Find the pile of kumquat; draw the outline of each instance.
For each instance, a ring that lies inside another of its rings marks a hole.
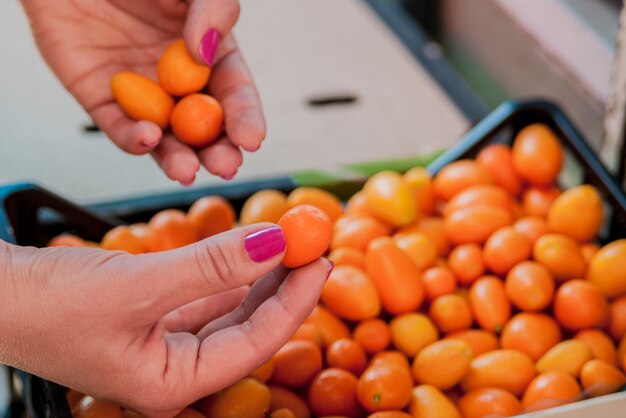
[[[247,418],[369,417],[374,418],[472,418],[516,415],[615,392],[626,385],[626,238],[602,246],[596,241],[605,216],[601,195],[591,184],[562,190],[555,184],[565,158],[558,139],[545,125],[533,124],[520,131],[511,147],[499,144],[486,146],[474,159],[450,163],[433,178],[421,167],[402,174],[387,171],[374,175],[344,206],[336,197],[321,189],[301,187],[287,195],[275,190],[263,190],[251,196],[242,208],[238,223],[277,222],[289,209],[307,204],[324,211],[333,227],[327,256],[336,266],[323,288],[320,303],[293,336],[272,358],[235,384],[198,402],[198,411],[187,410],[178,417]],[[117,227],[104,237],[99,246],[133,253],[168,250],[226,230],[235,225],[235,212],[226,200],[216,196],[199,199],[187,212],[168,210],[155,215],[148,224]],[[67,395],[77,417],[92,417],[84,411],[111,406],[71,391]],[[51,245],[86,244],[77,237],[60,236]]]

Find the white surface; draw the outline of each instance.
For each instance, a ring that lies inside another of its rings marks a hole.
[[[394,36],[362,2],[357,0],[266,0],[262,1],[242,0],[242,17],[236,29],[242,49],[257,81],[265,107],[269,127],[268,138],[259,152],[247,156],[237,179],[242,180],[308,168],[330,167],[351,162],[377,160],[424,153],[452,144],[467,126],[456,108]],[[90,121],[82,110],[59,85],[39,56],[30,35],[27,22],[17,1],[2,1],[0,5],[0,90],[0,183],[31,179],[79,202],[96,201],[181,188],[164,177],[149,157],[134,157],[123,154],[101,134],[84,135],[80,128]],[[358,105],[321,109],[307,108],[306,98],[335,91],[355,93],[359,98]],[[205,173],[198,178],[197,186],[219,181]]]

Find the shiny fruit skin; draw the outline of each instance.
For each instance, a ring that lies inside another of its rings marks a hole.
[[[542,219],[547,217],[549,210],[553,203],[561,193],[560,189],[554,186],[550,186],[548,187],[530,187],[523,192],[522,199],[522,210],[525,216],[534,216],[542,218]]]
[[[370,242],[377,238],[389,235],[390,231],[388,227],[376,219],[368,216],[359,216],[347,215],[339,219],[335,224],[333,228],[333,234],[330,246],[331,249],[344,248],[342,247],[354,248],[365,252]]]
[[[147,120],[152,122],[163,129],[168,126],[174,106],[174,101],[170,95],[157,83],[150,79],[136,73],[128,71],[116,73],[111,80],[111,87],[114,98],[125,114],[136,121]]]
[[[553,277],[547,269],[539,263],[532,261],[525,261],[518,264],[511,269],[507,275],[505,281],[505,289],[507,296],[514,306],[523,311],[541,311],[550,305],[555,291],[555,285]]]
[[[609,317],[607,326],[607,330],[612,337],[618,342],[622,336],[626,334],[626,295],[622,295],[611,300],[609,306]]]
[[[548,233],[548,227],[546,222],[543,218],[536,216],[524,216],[516,221],[513,225],[513,228],[519,233],[525,236],[529,241],[533,245],[540,237]]]
[[[203,147],[212,143],[218,139],[222,131],[224,119],[224,113],[221,105],[214,97],[204,94],[194,93],[184,97],[175,105],[170,118],[170,123],[175,136],[182,142],[193,147]]]
[[[376,287],[364,271],[356,267],[347,266],[336,266],[324,285],[321,296],[321,301],[331,310],[341,317],[351,321],[357,321],[375,317],[381,312],[381,301]]]
[[[476,157],[476,161],[488,171],[496,184],[505,189],[513,195],[517,195],[521,191],[522,185],[521,180],[515,171],[513,165],[513,160],[512,151],[507,145],[501,144],[493,144],[487,146],[480,151]]]
[[[492,206],[502,208],[512,213],[513,211],[513,201],[511,195],[504,189],[498,186],[490,184],[483,184],[470,187],[460,192],[450,199],[446,204],[443,212],[444,216],[448,215],[458,210],[476,206]]]
[[[304,322],[306,323],[301,324],[296,331],[289,340],[305,340],[313,342],[316,345],[321,348],[323,345],[322,334],[320,330],[317,325],[309,322]]]
[[[139,254],[145,252],[146,248],[142,240],[136,236],[128,226],[117,226],[106,233],[103,237],[101,243],[101,248],[108,250],[115,250],[124,251],[133,254]]]
[[[580,381],[586,395],[591,396],[601,396],[615,392],[621,388],[626,384],[626,377],[623,372],[613,365],[597,359],[592,359],[584,364],[580,372]]]
[[[437,340],[439,336],[438,331],[431,319],[425,315],[413,312],[399,315],[392,319],[390,323],[390,328],[393,345],[409,357],[413,357],[426,346]]]
[[[365,252],[361,250],[355,248],[347,247],[340,247],[332,250],[331,251],[328,256],[327,259],[333,262],[336,267],[343,265],[350,265],[358,268],[365,271]],[[331,242],[331,248],[332,246],[332,240]]]
[[[345,370],[333,367],[325,369],[315,376],[308,389],[308,404],[310,405],[312,412],[318,416],[339,415],[354,418],[359,418],[361,413],[357,397],[357,388],[358,380],[354,375]]]
[[[456,279],[451,270],[447,267],[435,266],[424,271],[422,278],[427,299],[431,301],[442,295],[454,293],[457,286]]]
[[[384,171],[376,174],[369,178],[363,187],[363,191],[367,208],[375,217],[384,222],[397,227],[407,225],[415,221],[418,214],[416,198],[414,191],[404,180],[400,174],[390,171]]]
[[[174,96],[183,96],[200,91],[205,87],[209,79],[211,71],[209,67],[197,63],[189,53],[183,39],[174,42],[163,52],[157,64],[157,74],[160,84],[166,92]]]
[[[580,185],[565,191],[553,202],[549,210],[547,217],[548,226],[552,232],[559,233],[569,236],[580,242],[588,241],[593,239],[598,235],[604,219],[604,209],[600,194],[595,187],[588,185]]]
[[[271,396],[270,407],[270,411],[273,411],[286,408],[293,412],[296,418],[311,418],[311,412],[307,403],[301,396],[290,390],[279,386],[270,385],[269,388]]]
[[[621,239],[610,243],[601,248],[592,258],[588,268],[587,278],[590,282],[595,283],[606,296],[610,298],[617,296],[626,292],[626,239]]]
[[[75,406],[72,410],[72,416],[80,418],[122,418],[122,412],[120,407],[114,404],[97,400],[90,396],[84,396]]]
[[[487,352],[495,350],[499,348],[499,341],[495,333],[489,331],[476,329],[469,329],[456,332],[446,335],[445,339],[456,339],[467,342],[470,346],[474,357],[476,357]]]
[[[461,418],[461,414],[453,402],[441,391],[434,386],[422,384],[413,388],[411,395],[411,400],[409,406],[409,410],[413,418]]]
[[[497,230],[488,238],[483,248],[483,255],[485,264],[488,270],[501,276],[505,275],[517,264],[528,259],[532,252],[532,245],[526,237],[516,231],[511,227],[505,227]]]
[[[483,276],[473,283],[469,292],[469,298],[472,311],[477,323],[484,329],[490,331],[501,332],[511,315],[511,305],[507,297],[503,282],[499,278],[492,276]]]
[[[483,184],[492,184],[493,180],[488,171],[482,166],[476,162],[471,160],[459,160],[449,164],[440,170],[433,180],[433,185],[436,197],[445,201],[448,201],[458,193],[472,186]]]
[[[440,256],[444,256],[449,252],[450,244],[446,234],[444,220],[439,217],[426,217],[418,219],[416,223],[400,228],[398,232],[402,234],[418,232],[419,233],[423,233],[430,237],[436,245]]]
[[[424,289],[420,277],[420,272],[408,256],[396,246],[392,238],[386,237],[381,237],[374,240],[369,244],[366,254],[366,271],[376,286],[380,295],[383,307],[387,312],[396,315],[417,310],[422,304],[424,297]]]
[[[467,391],[479,388],[494,387],[506,390],[518,396],[522,394],[527,386],[536,374],[533,362],[527,355],[517,350],[503,349],[498,349],[473,358],[470,364],[470,368],[462,382],[463,389]]]
[[[370,355],[385,350],[389,345],[391,341],[391,332],[387,323],[380,319],[376,318],[362,321],[355,326],[352,336],[355,341]]]
[[[586,343],[580,340],[572,339],[565,340],[557,344],[547,351],[536,363],[536,368],[539,373],[551,371],[560,371],[565,372],[571,375],[576,379],[579,375],[581,369],[585,363],[593,358],[591,350]]]
[[[417,355],[414,360],[412,367],[413,375],[418,382],[431,385],[443,390],[450,389],[460,382],[465,376],[469,370],[471,360],[473,356],[472,350],[470,345],[464,341],[451,339],[445,339],[433,343],[423,348]]]
[[[378,364],[369,367],[364,372],[359,379],[357,387],[357,396],[360,403],[368,412],[373,412],[392,409],[402,409],[409,403],[413,386],[413,381],[409,371],[395,364]]]
[[[363,348],[356,342],[350,339],[339,339],[329,346],[326,352],[326,364],[330,367],[340,368],[358,376],[364,371],[367,365],[367,357]]]
[[[270,404],[270,391],[266,385],[252,378],[244,378],[233,385],[205,398],[199,402],[199,410],[208,417],[233,418],[261,418],[269,408]]]
[[[471,327],[473,320],[472,313],[469,305],[465,298],[456,294],[450,294],[441,296],[432,301],[429,310],[429,316],[444,334],[467,329]]]
[[[424,167],[415,167],[408,170],[403,176],[404,180],[415,193],[418,210],[423,214],[433,214],[435,211],[436,199],[432,182],[432,176]]]
[[[543,313],[537,313],[523,312],[517,314],[512,317],[503,329],[500,342],[502,348],[514,349],[526,353],[534,362],[542,356],[552,347],[561,340],[561,332],[559,326],[553,318]]]
[[[438,258],[438,250],[436,245],[430,237],[423,233],[412,233],[410,234],[396,234],[394,237],[395,244],[408,255],[418,268],[421,271],[433,266]]]
[[[350,331],[346,324],[342,321],[334,314],[325,308],[318,304],[313,310],[305,322],[315,325],[321,334],[322,343],[322,347],[325,348],[329,347],[333,342],[342,338],[350,338]]]
[[[458,403],[459,409],[464,418],[506,417],[510,416],[514,416],[522,412],[522,404],[513,394],[505,390],[498,388],[480,388],[468,392],[460,398]]]
[[[546,126],[542,124],[535,123],[524,128],[518,133],[514,141],[512,150],[513,166],[516,173],[525,181],[533,185],[547,185],[554,183],[562,167],[564,158],[560,143],[555,134]]]
[[[274,372],[270,381],[290,387],[302,387],[309,383],[315,374],[319,372],[322,368],[322,355],[319,347],[312,342],[303,340],[294,340],[286,343],[274,356]]]
[[[591,350],[593,357],[606,362],[614,366],[618,366],[617,359],[617,351],[614,343],[608,335],[602,331],[597,329],[585,329],[577,333],[574,338],[585,342]]]
[[[286,245],[284,257],[281,264],[286,267],[293,268],[302,266],[311,262],[322,256],[328,250],[332,235],[332,222],[325,212],[311,205],[300,205],[290,209],[281,217],[277,223],[281,228],[285,237]]]
[[[300,205],[305,204],[311,205],[317,207],[326,213],[333,223],[343,214],[343,208],[340,200],[336,196],[325,190],[314,187],[299,187],[288,193],[287,202],[290,208]]]
[[[483,243],[497,230],[505,226],[512,224],[513,218],[510,212],[502,208],[493,206],[479,205],[457,210],[445,217],[445,229],[449,239],[454,244],[474,243],[479,244]]]
[[[198,232],[198,238],[203,239],[229,230],[233,227],[235,220],[235,212],[231,204],[225,199],[219,196],[207,196],[196,200],[189,209],[187,215],[188,219]]]
[[[239,220],[241,225],[246,225],[263,222],[277,223],[280,218],[289,208],[287,201],[287,196],[281,191],[270,189],[266,189],[254,193],[246,200],[241,210]]]
[[[605,325],[608,319],[609,311],[608,303],[605,297],[596,285],[586,280],[576,279],[563,283],[557,290],[554,299],[553,308],[555,317],[559,323],[567,329],[577,331],[588,328],[599,328]]]
[[[553,407],[577,400],[580,396],[580,387],[575,379],[570,375],[566,373],[557,371],[553,371],[540,374],[530,383],[522,399],[522,403],[526,411],[536,411]]]
[[[563,281],[576,278],[580,278],[584,276],[586,268],[586,263],[576,241],[571,238],[561,234],[554,234],[550,233],[543,236],[536,241],[533,247],[533,259],[546,267],[557,281]]]
[[[458,245],[451,251],[448,257],[448,266],[455,276],[460,284],[465,285],[471,285],[475,280],[484,275],[485,271],[485,267],[483,257],[482,250],[479,245],[472,243]]]
[[[191,244],[197,241],[198,237],[196,230],[186,216],[184,212],[174,209],[168,209],[155,214],[150,220],[148,224],[148,229],[145,242],[149,251],[156,252],[164,251],[177,248]]]

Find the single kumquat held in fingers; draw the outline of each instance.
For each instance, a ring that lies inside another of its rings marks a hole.
[[[581,390],[579,385],[575,378],[568,374],[560,371],[552,371],[538,375],[528,386],[522,398],[522,403],[525,411],[529,412],[541,410],[561,405],[578,400],[581,394]]]
[[[309,205],[300,205],[290,209],[279,219],[278,224],[281,228],[285,237],[286,247],[282,265],[291,268],[302,266],[311,262],[322,256],[328,250],[332,235],[332,222],[326,213],[316,207]]]
[[[586,280],[577,279],[565,282],[558,288],[554,297],[553,309],[555,317],[560,324],[567,329],[573,331],[577,331],[588,328],[601,328],[606,324],[609,316],[609,306],[605,297],[596,285]]]
[[[454,293],[457,287],[456,278],[452,272],[448,267],[436,266],[425,270],[422,276],[422,280],[424,287],[427,300],[432,301],[438,297],[446,294],[450,294]]]
[[[595,329],[586,329],[578,332],[574,337],[574,338],[585,342],[590,349],[594,358],[604,361],[614,366],[618,366],[617,359],[617,349],[611,337],[601,330]]]
[[[377,317],[381,310],[381,301],[377,288],[364,271],[356,267],[346,265],[335,267],[324,285],[321,295],[321,301],[331,310],[339,316],[348,320],[355,321]]]
[[[445,334],[470,328],[473,321],[472,313],[469,305],[465,298],[456,294],[449,294],[440,296],[431,302],[428,313],[431,318],[441,332]]]
[[[233,226],[236,218],[234,209],[230,203],[225,199],[219,196],[207,196],[199,199],[191,205],[187,213],[187,217],[190,222],[198,232],[198,238],[202,239],[230,230]]]
[[[577,339],[569,339],[558,343],[547,351],[536,363],[536,368],[539,373],[551,371],[560,371],[565,372],[571,375],[575,378],[578,378],[580,371],[585,363],[593,358],[591,350],[585,342]]]
[[[419,351],[439,338],[439,333],[436,326],[430,318],[423,314],[414,312],[399,315],[393,318],[390,323],[391,338],[394,346],[409,357],[414,357]]]
[[[330,246],[332,250],[340,248],[354,248],[365,252],[370,242],[379,237],[388,236],[390,232],[389,228],[379,221],[369,216],[355,216],[349,215],[341,218],[336,222],[333,228],[333,234]]]
[[[503,282],[498,278],[494,276],[483,276],[473,283],[469,292],[469,299],[472,313],[478,324],[484,329],[498,333],[502,332],[503,328],[511,316],[511,305],[507,297]]]
[[[222,132],[224,119],[224,115],[222,107],[218,101],[213,97],[205,94],[198,93],[194,93],[184,97],[175,105],[170,118],[170,123],[175,136],[182,142],[193,147],[203,147],[212,143],[217,140]]]
[[[561,331],[556,321],[551,316],[541,313],[522,312],[515,315],[508,321],[503,330],[501,335],[500,344],[502,348],[517,350],[526,354],[534,361],[538,360],[542,356],[552,347],[561,341]]]
[[[357,388],[357,397],[362,407],[369,412],[373,412],[394,409],[402,409],[409,404],[413,382],[410,372],[406,369],[393,363],[380,363],[368,367],[359,378]]]
[[[471,284],[485,273],[485,267],[483,259],[483,255],[481,247],[476,244],[470,244],[463,244],[456,247],[451,251],[447,260],[448,266],[455,276],[460,284],[465,285],[469,285]]]
[[[498,388],[480,388],[468,392],[459,399],[458,406],[464,418],[481,418],[494,416],[501,417],[508,417],[517,415],[523,410],[522,405],[518,398],[508,391]]]
[[[436,198],[432,181],[432,176],[424,167],[415,167],[408,170],[403,176],[405,182],[414,190],[416,198],[418,209],[422,214],[432,215],[436,209]]]
[[[295,388],[304,387],[312,380],[313,376],[321,370],[323,365],[322,354],[320,348],[312,342],[303,340],[293,340],[286,343],[273,357],[274,365],[274,371],[272,375],[271,382]]]
[[[375,318],[377,319],[367,319],[358,323],[354,329],[352,337],[369,355],[384,351],[389,345],[391,341],[391,332],[387,323],[381,319]]]
[[[432,417],[443,418],[461,418],[461,415],[456,406],[448,396],[434,386],[422,384],[413,388],[409,406],[409,410],[413,418],[428,418]]]
[[[437,198],[448,201],[458,193],[472,186],[483,184],[493,184],[493,179],[485,167],[472,160],[461,160],[450,163],[446,166],[434,177],[433,182],[434,191]]]
[[[533,261],[523,261],[512,268],[507,275],[505,281],[505,290],[508,298],[514,306],[523,311],[540,311],[549,306],[552,301],[555,290],[555,285],[553,277],[547,269],[542,265]]]
[[[127,252],[131,254],[139,254],[144,252],[147,250],[142,240],[136,236],[128,226],[118,226],[107,232],[103,237],[100,244],[101,248],[108,250],[118,250]]]
[[[478,329],[469,329],[451,333],[445,336],[445,339],[455,339],[463,341],[470,345],[474,357],[478,356],[482,354],[499,348],[499,340],[495,333],[489,331]]]
[[[592,359],[584,364],[580,372],[580,381],[586,396],[601,396],[616,392],[626,384],[626,377],[622,371],[613,365],[604,361],[597,359]]]
[[[444,339],[430,344],[422,349],[415,358],[412,365],[412,371],[413,375],[418,382],[431,385],[443,390],[450,389],[459,383],[469,371],[470,364],[473,354],[471,347],[467,342],[461,340],[449,339]]]
[[[536,216],[524,216],[516,221],[513,225],[514,230],[519,233],[526,237],[530,243],[534,245],[535,242],[542,236],[548,233],[548,227],[546,222],[543,218]]]
[[[334,195],[327,191],[316,187],[299,187],[288,193],[287,202],[290,208],[301,205],[306,204],[314,206],[320,209],[326,213],[333,223],[344,213],[341,201]]]
[[[287,409],[293,412],[296,418],[311,418],[311,411],[306,401],[301,396],[290,390],[280,386],[270,385],[269,388],[271,397],[269,410],[273,412],[280,409]]]
[[[363,348],[356,342],[350,339],[340,339],[331,344],[326,351],[326,364],[330,367],[340,368],[358,376],[364,371],[367,365],[367,356]]]
[[[542,186],[554,183],[563,165],[564,157],[559,140],[554,133],[546,125],[535,123],[524,128],[518,133],[514,141],[512,150],[513,166],[516,173],[525,181],[533,185]]]
[[[525,216],[536,216],[544,219],[547,217],[549,210],[553,203],[561,193],[561,190],[555,186],[551,186],[547,187],[530,187],[523,192],[522,199],[522,210]]]
[[[462,382],[462,386],[465,391],[481,388],[494,387],[506,390],[517,396],[522,394],[530,382],[536,375],[535,367],[532,360],[525,354],[517,350],[503,349],[498,349],[473,358],[471,361],[469,370]]]
[[[351,418],[359,418],[361,415],[361,409],[357,397],[357,389],[358,381],[356,376],[349,372],[343,369],[331,367],[323,370],[315,376],[308,389],[308,402],[311,408],[312,412],[318,416],[339,415]]]
[[[152,252],[157,252],[164,251],[181,247],[194,243],[198,240],[198,233],[196,229],[189,220],[184,212],[174,209],[168,209],[155,214],[150,220],[148,224],[148,229],[145,241],[148,250]]]
[[[157,74],[160,84],[166,92],[174,96],[184,96],[189,94],[198,92],[205,87],[209,79],[211,71],[209,67],[197,63],[190,54],[185,44],[184,40],[180,39],[172,43],[162,54],[157,64]]]
[[[233,385],[201,400],[197,404],[200,411],[207,416],[218,416],[222,418],[260,418],[269,409],[271,398],[270,391],[266,385],[252,378],[244,378]]]
[[[277,223],[280,218],[289,208],[287,201],[287,196],[281,191],[270,189],[266,189],[254,193],[245,201],[240,212],[239,221],[241,225],[246,225],[264,222]]]
[[[512,150],[507,145],[501,144],[493,144],[487,146],[480,151],[476,158],[477,163],[484,167],[489,173],[493,179],[495,184],[507,190],[511,195],[515,196],[520,193],[522,186],[522,182],[515,170],[513,166],[513,161]]]

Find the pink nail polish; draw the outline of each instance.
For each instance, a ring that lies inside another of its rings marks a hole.
[[[202,58],[206,64],[210,67],[212,66],[219,44],[221,40],[221,36],[217,30],[210,28],[204,35],[200,43],[199,49],[199,53]]]
[[[326,279],[327,281],[331,274],[334,269],[334,262],[332,260],[328,260],[329,264],[329,266],[327,272],[327,273]]]
[[[281,228],[277,226],[273,226],[252,233],[246,236],[244,240],[244,247],[251,260],[255,262],[263,262],[279,254],[285,250],[286,242]]]

